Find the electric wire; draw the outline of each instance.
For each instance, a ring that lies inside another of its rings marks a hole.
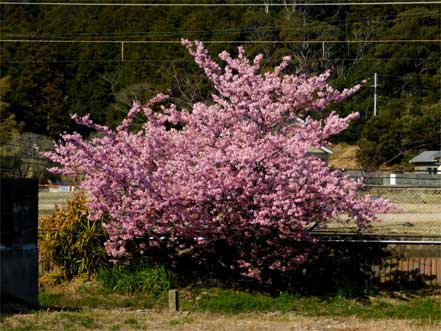
[[[22,60],[0,59],[0,62],[7,63],[107,63],[111,64],[123,62],[132,63],[186,63],[184,62],[193,63],[189,60],[181,59],[163,59],[159,60],[145,59],[137,59],[111,60],[104,60],[106,59],[98,60]],[[333,62],[346,61],[356,61],[354,60],[370,62],[371,61],[382,61],[403,62],[417,60],[440,61],[439,59],[435,58],[421,58],[415,57],[417,58],[334,58],[308,59],[308,62],[324,62],[329,61]]]
[[[390,16],[361,17],[356,19],[338,20],[334,20],[318,23],[320,22],[313,22],[304,24],[298,27],[290,26],[271,26],[252,28],[219,29],[207,30],[191,30],[169,31],[149,31],[127,32],[93,32],[71,33],[46,33],[41,34],[19,33],[4,32],[2,33],[8,36],[28,36],[33,37],[62,36],[70,38],[81,36],[105,37],[109,36],[124,35],[130,36],[137,35],[173,35],[196,34],[208,34],[215,35],[232,33],[237,32],[269,32],[276,31],[280,32],[285,31],[304,31],[308,28],[324,28],[328,30],[338,27],[345,26],[347,22],[362,21],[367,21],[371,20],[369,24],[384,24],[385,22],[396,23],[400,21],[416,18],[420,18],[437,16],[441,16],[439,13],[426,14],[419,14],[403,15],[393,18],[389,18]],[[345,24],[329,24],[335,22],[342,22]]]
[[[202,40],[201,42],[208,44],[294,44],[298,43],[303,44],[351,44],[368,43],[372,44],[379,43],[440,43],[441,39],[385,39],[383,40]],[[7,43],[88,43],[105,44],[113,43],[122,44],[120,43],[129,44],[180,44],[181,40],[96,40],[84,39],[80,40],[68,39],[1,39],[0,42]]]
[[[183,3],[127,3],[91,2],[33,2],[1,1],[0,5],[23,5],[46,6],[96,6],[119,7],[261,7],[265,8],[274,7],[304,7],[325,6],[329,7],[334,6],[372,6],[395,5],[424,5],[441,4],[441,1],[387,1],[365,2],[330,2],[296,3],[271,3],[267,2],[251,3],[189,3],[191,2]]]

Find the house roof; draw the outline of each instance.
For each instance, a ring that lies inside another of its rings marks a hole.
[[[409,161],[410,163],[435,162],[435,158],[440,158],[441,156],[441,151],[424,151]]]
[[[311,153],[323,153],[331,154],[335,153],[331,150],[325,147],[321,146],[320,148],[312,147],[309,149],[310,154]]]

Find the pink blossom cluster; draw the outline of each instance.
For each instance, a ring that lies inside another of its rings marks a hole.
[[[359,115],[355,113],[343,118],[333,113],[321,120],[314,120],[309,114],[320,111],[333,102],[340,102],[358,90],[360,85],[341,91],[334,90],[327,82],[330,72],[311,77],[300,74],[282,74],[292,59],[286,56],[274,70],[263,72],[260,63],[263,55],[258,55],[251,62],[245,55],[245,50],[239,46],[237,58],[224,51],[218,55],[225,64],[223,68],[212,59],[201,42],[181,41],[213,84],[215,91],[210,101],[194,104],[191,110],[178,110],[174,104],[163,105],[167,96],[160,94],[144,105],[135,102],[127,116],[114,131],[105,126],[96,124],[88,117],[72,116],[76,121],[99,132],[98,137],[86,141],[78,133],[62,135],[63,141],[56,143],[55,152],[44,154],[60,166],[51,170],[67,175],[82,176],[81,187],[89,193],[88,207],[93,220],[106,216],[110,219],[105,225],[109,237],[106,248],[110,255],[116,258],[132,253],[129,248],[147,252],[150,247],[158,246],[164,238],[170,243],[176,243],[175,248],[193,253],[212,246],[214,242],[221,241],[237,253],[230,268],[257,279],[267,270],[289,271],[293,269],[305,259],[303,242],[314,240],[308,230],[313,226],[320,228],[333,220],[354,221],[361,230],[377,219],[376,214],[390,210],[392,206],[385,200],[356,195],[360,184],[327,167],[326,163],[307,152],[313,147],[327,146],[330,137],[344,130]],[[135,132],[131,128],[132,119],[140,113],[148,117],[141,129]]]

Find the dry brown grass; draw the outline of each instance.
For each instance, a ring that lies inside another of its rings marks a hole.
[[[329,161],[328,165],[335,168],[356,169],[360,168],[358,162],[356,158],[356,154],[359,148],[355,145],[350,145],[344,143],[340,144],[337,144],[330,147],[334,153],[329,156]]]
[[[277,331],[292,330],[362,331],[433,331],[441,329],[441,323],[420,324],[416,321],[402,320],[365,320],[353,317],[343,318],[314,318],[298,316],[294,313],[257,313],[233,315],[223,315],[208,313],[190,313],[186,312],[172,313],[161,311],[127,310],[123,309],[109,310],[90,309],[80,312],[42,312],[34,314],[28,314],[16,315],[5,318],[0,325],[3,331],[16,330],[45,330],[49,331],[62,330],[125,330],[185,330],[192,331],[209,330],[242,331],[273,330]]]

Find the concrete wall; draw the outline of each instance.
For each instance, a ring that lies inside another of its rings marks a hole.
[[[38,229],[38,183],[36,179],[25,179],[3,178],[0,181],[1,208],[0,229],[0,276],[1,301],[4,305],[9,302],[26,303],[30,305],[38,305],[38,251],[37,247]]]

